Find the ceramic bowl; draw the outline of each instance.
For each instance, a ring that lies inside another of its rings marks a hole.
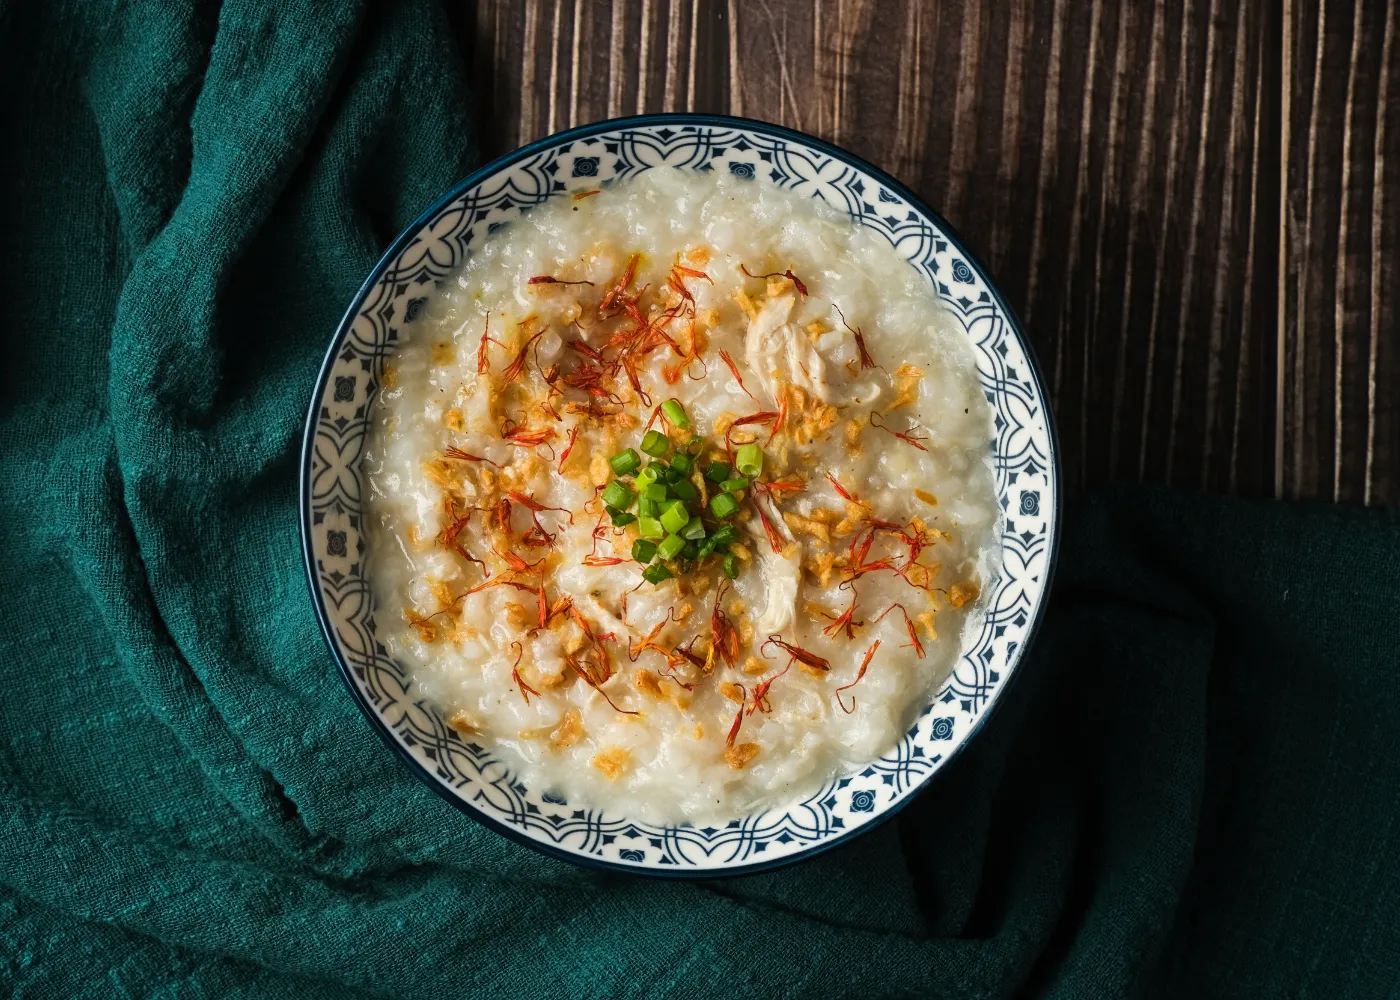
[[[895,180],[857,157],[822,141],[770,124],[716,116],[674,114],[612,120],[575,129],[534,142],[482,168],[447,193],[396,239],[355,297],[332,341],[314,390],[306,425],[301,468],[300,514],[306,568],[322,631],[350,692],[380,735],[432,789],[479,822],[541,851],[589,865],[671,876],[731,875],[777,866],[826,850],[871,828],[909,802],[972,737],[1001,697],[1025,653],[1043,611],[1055,559],[1059,520],[1058,455],[1044,387],[1019,324],[985,271],[944,221]],[[547,200],[662,168],[723,172],[823,200],[885,238],[923,276],[966,332],[994,418],[987,428],[1002,519],[1000,574],[985,583],[985,618],[967,631],[956,666],[897,745],[882,757],[788,805],[713,826],[648,824],[615,812],[576,805],[523,784],[491,749],[457,735],[437,708],[420,699],[406,672],[378,643],[363,530],[364,479],[361,464],[371,405],[381,382],[383,365],[442,277],[455,270],[487,235]]]

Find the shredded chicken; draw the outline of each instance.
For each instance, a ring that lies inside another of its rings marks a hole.
[[[823,403],[831,404],[832,388],[826,380],[826,365],[825,360],[808,338],[804,336],[795,324],[787,323],[781,328],[785,337],[789,380],[821,399]]]
[[[758,312],[752,316],[747,330],[745,342],[745,359],[749,368],[757,377],[764,391],[768,394],[770,401],[776,404],[779,381],[773,374],[777,355],[784,347],[784,337],[781,330],[786,325],[795,302],[795,296],[787,295],[768,300]]]
[[[792,293],[767,299],[751,320],[746,333],[745,359],[771,401],[776,404],[781,386],[784,382],[799,386],[826,402],[830,403],[831,387],[825,379],[826,362],[805,334],[790,318],[796,299]],[[780,368],[784,361],[786,369],[785,378]]]
[[[769,298],[751,314],[745,342],[745,360],[773,404],[777,404],[782,386],[786,384],[799,387],[828,405],[871,404],[882,395],[882,387],[874,378],[852,383],[842,392],[827,379],[827,361],[804,330],[790,318],[796,302],[795,296],[789,293]]]
[[[769,600],[757,623],[757,630],[764,635],[778,632],[792,625],[795,619],[801,574],[800,548],[792,544],[785,546],[782,553],[773,553],[759,522],[751,521],[747,527],[760,540],[756,547],[760,554],[760,569]],[[780,536],[790,543],[795,539],[783,518],[767,498],[759,497],[754,502],[764,506],[764,510]]]

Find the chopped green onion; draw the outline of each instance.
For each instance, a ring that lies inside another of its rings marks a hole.
[[[635,472],[641,467],[641,458],[634,449],[629,448],[609,459],[613,472],[619,476],[627,475]]]
[[[667,420],[674,426],[681,429],[688,429],[692,426],[681,403],[677,399],[671,398],[662,403],[662,411]]]
[[[641,443],[641,450],[648,455],[654,457],[659,457],[665,454],[669,447],[669,441],[666,435],[656,430],[651,430],[645,434]]]
[[[718,548],[719,544],[715,540],[715,536],[711,535],[705,539],[699,546],[698,551],[697,558],[704,558],[712,554]]]
[[[611,517],[614,526],[622,527],[637,521],[636,515],[609,507],[607,510]]]
[[[713,462],[709,466],[705,474],[706,478],[712,482],[719,483],[723,482],[731,477],[732,469],[729,464],[721,462]]]
[[[757,444],[747,444],[740,447],[736,453],[735,464],[740,474],[753,479],[761,473],[763,465],[763,452]]]
[[[731,523],[726,523],[719,526],[711,536],[716,541],[717,545],[730,543],[736,539],[738,532],[735,526]]]
[[[657,470],[650,466],[636,473],[634,480],[636,490],[640,491],[644,491],[646,487],[657,481]]]
[[[728,493],[736,493],[748,487],[750,479],[742,477],[725,480],[721,485],[721,489]]]
[[[688,524],[690,516],[683,503],[679,501],[672,501],[673,505],[664,508],[660,516],[660,522],[667,531],[674,533],[678,532]]]
[[[642,495],[647,499],[656,502],[660,502],[666,500],[668,495],[668,489],[664,484],[658,483],[654,483],[645,488]]]
[[[709,504],[712,513],[718,518],[722,519],[735,513],[739,508],[739,501],[735,499],[733,495],[728,493],[720,493],[712,497]]]
[[[686,454],[678,454],[673,456],[670,464],[672,469],[684,475],[689,475],[694,460]]]
[[[659,540],[665,537],[666,531],[656,517],[640,516],[638,522],[638,531],[641,538],[651,540]]]
[[[724,556],[723,563],[723,570],[730,579],[736,579],[738,575],[738,564],[736,555],[733,553],[729,553]]]
[[[690,561],[698,559],[699,545],[695,540],[690,540],[685,542],[681,552],[683,558]]]
[[[678,470],[674,468],[667,468],[661,474],[663,479],[669,484],[674,484],[684,480],[683,474]]]
[[[659,514],[659,503],[644,497],[638,501],[638,511],[639,515],[647,517],[657,517]]]
[[[642,564],[650,563],[656,554],[657,547],[655,543],[651,541],[643,539],[637,539],[633,544],[631,551],[631,555],[634,560]]]
[[[703,449],[704,445],[704,439],[701,435],[695,434],[688,443],[686,447],[687,452],[692,456],[698,456]]]
[[[680,533],[685,538],[689,540],[701,540],[705,538],[706,534],[704,525],[699,517],[691,517]]]
[[[691,501],[697,499],[699,494],[696,488],[688,481],[682,479],[670,485],[670,489],[673,494],[684,501]]]
[[[686,543],[684,539],[675,534],[670,534],[659,544],[657,551],[661,558],[667,560],[674,559],[681,551]]]
[[[643,572],[643,577],[646,581],[656,585],[672,577],[670,570],[663,563],[654,563],[646,568]]]
[[[614,480],[604,489],[601,496],[605,505],[621,510],[629,509],[635,501],[636,497],[629,487],[620,481]]]

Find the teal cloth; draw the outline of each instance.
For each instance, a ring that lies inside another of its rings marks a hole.
[[[0,178],[5,391],[0,407],[0,825],[0,979],[18,997],[682,997],[1372,997],[1400,992],[1400,619],[1395,610],[1400,528],[1394,513],[1243,502],[1146,490],[1112,491],[1083,504],[1069,521],[1055,599],[1037,647],[984,733],[896,822],[827,855],[777,873],[698,885],[598,874],[537,855],[471,823],[410,776],[357,713],[318,637],[299,562],[294,487],[298,430],[319,358],[339,315],[383,245],[475,161],[463,62],[441,11],[421,0],[389,4],[225,3],[217,8],[135,1],[119,4],[0,4]]]

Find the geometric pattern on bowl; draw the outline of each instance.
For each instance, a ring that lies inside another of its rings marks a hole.
[[[706,115],[653,115],[589,125],[540,140],[480,169],[432,207],[391,246],[354,299],[327,353],[308,413],[301,465],[300,519],[307,574],[321,627],[350,691],[380,734],[432,788],[474,818],[532,847],[576,861],[636,872],[684,876],[729,875],[780,865],[833,846],[896,812],[971,738],[1002,694],[1039,623],[1055,561],[1060,503],[1056,443],[1044,388],[1018,323],[983,270],[945,223],[898,182],[846,151],[788,129],[748,120]],[[485,236],[548,199],[617,181],[657,167],[722,172],[821,199],[885,238],[927,280],[975,347],[979,378],[994,415],[989,433],[997,497],[1003,509],[1000,571],[986,586],[986,613],[979,635],[969,635],[952,672],[902,739],[885,756],[790,805],[713,826],[648,824],[528,789],[490,749],[457,735],[436,707],[416,696],[407,673],[376,640],[375,609],[367,576],[362,510],[365,494],[361,463],[371,403],[382,382],[383,366],[441,278],[456,269]]]

